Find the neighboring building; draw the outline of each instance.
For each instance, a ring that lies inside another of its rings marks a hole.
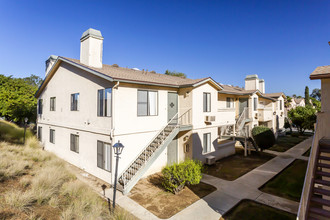
[[[81,43],[80,60],[58,56],[50,56],[46,63],[46,76],[36,95],[38,99],[38,137],[46,150],[51,151],[72,164],[109,183],[113,183],[114,175],[114,156],[112,152],[112,145],[119,141],[125,146],[121,158],[118,172],[120,184],[124,193],[128,193],[140,178],[160,171],[163,166],[184,160],[188,158],[198,159],[204,162],[209,159],[219,159],[235,153],[235,139],[221,141],[221,127],[234,125],[239,128],[233,131],[242,132],[248,126],[248,133],[253,126],[264,124],[276,130],[274,122],[275,103],[276,99],[268,97],[264,94],[264,84],[258,80],[258,88],[232,93],[233,89],[215,82],[212,78],[192,79],[186,79],[142,70],[119,67],[115,65],[106,65],[102,63],[103,37],[100,31],[90,29],[85,31],[80,39]],[[247,120],[240,120],[243,110]],[[262,92],[258,89],[263,86]]]
[[[321,104],[321,112],[317,112],[317,121],[312,146],[310,152],[309,161],[306,173],[305,180],[298,213],[297,219],[303,220],[308,219],[330,219],[330,145],[330,92],[330,66],[321,66],[316,68],[310,76],[310,80],[321,79],[321,93],[322,97]]]

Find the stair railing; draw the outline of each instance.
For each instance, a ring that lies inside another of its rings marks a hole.
[[[122,172],[119,176],[119,180],[121,179],[123,182],[123,187],[125,188],[126,183],[129,183],[127,182],[126,181],[126,172],[139,157],[144,153],[144,166],[147,162],[147,160],[146,156],[147,152],[146,152],[148,147],[149,147],[156,138],[161,134],[165,135],[165,129],[170,126],[174,126],[176,127],[179,125],[177,124],[179,123],[172,124],[173,121],[179,119],[178,118],[178,113],[176,113],[174,117],[160,130],[142,150],[132,161]],[[163,142],[166,138],[165,139],[161,141]]]
[[[179,117],[178,121],[179,125],[190,125],[192,124],[191,115],[192,117],[191,111],[192,113],[192,109],[191,108],[185,112]]]
[[[245,134],[244,130],[244,126],[241,125],[244,123],[245,123],[244,120],[249,118],[249,111],[248,107],[244,107],[244,109],[237,120],[236,125],[237,130],[238,132],[236,133],[241,134]]]
[[[318,158],[320,133],[320,127],[319,123],[322,121],[317,120],[316,125],[316,127],[311,148],[305,177],[303,189],[301,196],[299,207],[297,215],[297,219],[302,220],[304,220],[308,218],[308,210],[309,208],[313,185],[316,168],[317,158]]]

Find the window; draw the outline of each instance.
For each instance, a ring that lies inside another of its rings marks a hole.
[[[258,99],[256,98],[254,98],[254,111],[258,110],[257,109],[258,103]]]
[[[158,93],[157,91],[139,90],[138,89],[137,106],[137,110],[138,116],[154,116],[158,114]]]
[[[282,110],[282,100],[280,100],[280,110]]]
[[[203,135],[203,152],[206,153],[210,152],[211,150],[211,133],[206,133],[204,134]]]
[[[50,100],[50,111],[55,111],[56,109],[56,97],[51,97]]]
[[[111,116],[111,103],[112,96],[111,98],[112,93],[112,89],[110,88],[106,89],[102,89],[98,90],[97,107],[97,116]]]
[[[78,111],[79,109],[79,93],[74,93],[76,94],[71,94],[71,111]]]
[[[49,142],[55,144],[55,130],[54,129],[50,129],[49,140]]]
[[[234,108],[234,99],[232,98],[227,97],[226,100],[226,108]]]
[[[39,126],[38,129],[37,134],[39,142],[40,141],[42,141],[42,127]]]
[[[79,135],[71,134],[70,137],[70,150],[75,152],[78,153],[79,153]]]
[[[97,141],[97,167],[104,169],[108,171],[110,171],[111,165],[111,145],[108,143],[103,142],[101,141]]]
[[[41,99],[39,99],[38,102],[38,114],[42,114],[43,110],[42,112],[43,108],[42,110],[43,105],[42,104],[43,100]]]
[[[203,112],[210,112],[211,110],[211,94],[209,93],[203,93]]]

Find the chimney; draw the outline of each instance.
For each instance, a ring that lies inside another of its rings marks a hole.
[[[261,93],[265,93],[265,83],[264,79],[259,79],[259,89]]]
[[[102,68],[102,64],[103,44],[103,39],[102,35],[100,31],[90,28],[84,32],[80,40],[81,41],[80,56],[80,62],[88,66],[98,68]]]
[[[247,75],[245,79],[245,90],[259,90],[259,80],[258,75],[254,74],[255,75]]]
[[[47,75],[54,64],[58,57],[59,56],[54,55],[50,55],[52,56],[48,56],[50,57],[45,61],[46,65],[45,76],[47,76]]]

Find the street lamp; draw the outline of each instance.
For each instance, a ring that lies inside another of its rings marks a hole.
[[[116,160],[115,177],[114,185],[113,196],[113,211],[115,208],[116,191],[117,183],[117,176],[118,168],[119,156],[122,152],[124,147],[124,145],[120,143],[120,141],[117,142],[119,143],[117,143],[113,145],[114,153],[116,156]]]
[[[24,138],[23,142],[25,145],[26,131],[26,125],[28,121],[28,119],[26,116],[24,119]]]

